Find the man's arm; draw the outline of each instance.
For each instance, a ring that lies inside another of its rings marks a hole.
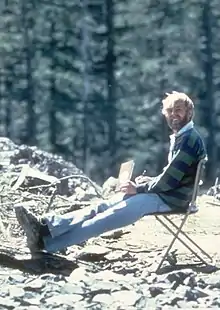
[[[180,183],[180,182],[184,176],[189,170],[190,166],[195,162],[195,158],[191,156],[182,150],[178,150],[170,164],[169,164],[163,172],[163,173],[158,176],[148,184],[148,192],[152,192],[156,193],[168,191],[173,189],[179,187]]]
[[[151,192],[156,193],[168,191],[173,189],[179,187],[180,182],[185,174],[188,173],[190,166],[197,161],[197,157],[196,151],[193,147],[189,149],[189,146],[185,147],[188,141],[186,139],[182,144],[179,149],[174,156],[172,160],[165,168],[161,174],[156,177],[145,186],[141,186],[141,185],[137,187],[137,193],[146,192]]]

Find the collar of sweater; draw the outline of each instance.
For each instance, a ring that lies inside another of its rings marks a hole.
[[[175,138],[179,136],[183,133],[193,128],[194,126],[194,124],[192,120],[189,122],[180,129],[177,133],[170,135],[170,141],[173,142],[174,142]]]

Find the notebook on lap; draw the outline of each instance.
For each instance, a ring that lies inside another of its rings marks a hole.
[[[125,182],[130,180],[131,179],[134,167],[134,160],[129,160],[129,161],[122,163],[120,167],[118,178],[118,187],[121,183],[125,183]]]

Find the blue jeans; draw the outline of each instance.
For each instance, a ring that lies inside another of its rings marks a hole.
[[[43,238],[45,249],[49,252],[56,252],[72,245],[79,244],[91,238],[96,237],[106,232],[124,227],[134,223],[144,216],[152,214],[156,212],[168,212],[172,210],[169,206],[164,203],[157,194],[147,193],[142,193],[131,196],[125,199],[123,194],[120,193],[110,200],[104,201],[95,208],[87,208],[77,211],[72,212],[62,216],[54,215],[47,215],[45,221],[50,231],[50,235]]]

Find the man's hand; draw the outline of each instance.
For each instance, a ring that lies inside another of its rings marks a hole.
[[[135,183],[131,181],[127,181],[127,182],[120,184],[119,188],[121,192],[122,192],[129,195],[133,195],[137,193],[136,186],[136,184]]]
[[[152,177],[140,175],[141,176],[137,176],[135,179],[135,183],[139,185],[141,184],[150,182],[152,179]]]

